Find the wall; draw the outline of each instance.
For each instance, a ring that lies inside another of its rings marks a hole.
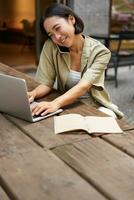
[[[80,15],[84,22],[85,26],[84,33],[88,35],[97,34],[105,34],[109,33],[109,20],[110,0],[74,0],[74,10]]]

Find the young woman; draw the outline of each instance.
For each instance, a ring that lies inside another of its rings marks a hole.
[[[44,115],[55,111],[60,108],[72,103],[79,98],[84,98],[90,103],[94,105],[98,106],[102,105],[107,108],[114,114],[115,112],[118,117],[122,117],[124,115],[119,111],[117,106],[111,103],[109,96],[104,86],[105,69],[106,69],[111,55],[109,50],[102,44],[98,41],[86,36],[82,35],[84,27],[83,21],[81,19],[72,9],[62,4],[54,4],[47,8],[42,19],[42,26],[44,33],[48,36],[48,40],[45,43],[43,49],[41,53],[40,60],[36,76],[36,80],[41,84],[32,91],[28,93],[29,101],[33,101],[35,98],[39,98],[48,94],[52,89],[56,79],[57,81],[57,89],[65,93],[54,100],[49,102],[43,101],[36,105],[32,109],[33,115],[37,115],[41,113]]]

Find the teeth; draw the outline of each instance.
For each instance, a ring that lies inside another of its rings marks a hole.
[[[62,39],[61,43],[64,43],[65,39],[66,38]]]

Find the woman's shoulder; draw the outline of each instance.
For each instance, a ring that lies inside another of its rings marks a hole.
[[[89,55],[93,57],[95,57],[99,55],[101,56],[106,55],[107,55],[108,59],[109,58],[111,57],[111,53],[109,49],[104,46],[100,41],[96,40],[89,36],[86,36],[85,38],[85,42],[83,50],[87,56],[89,51]]]
[[[46,47],[49,51],[49,49],[56,48],[56,45],[51,41],[53,40],[47,39],[44,44],[43,47],[44,48],[46,49]]]
[[[98,47],[102,48],[107,49],[105,45],[104,47],[104,44],[100,42],[100,41],[93,38],[89,36],[85,36],[85,40],[88,46],[89,45],[91,47]]]
[[[58,50],[56,45],[49,39],[47,39],[44,44],[42,49],[42,53],[50,56],[54,56],[57,52],[57,50]]]
[[[85,38],[85,40],[87,44],[88,45],[92,46],[93,45],[98,45],[96,44],[100,45],[100,42],[97,40],[89,36],[84,36]]]
[[[86,46],[88,46],[91,50],[92,51],[97,53],[98,55],[99,52],[103,52],[107,54],[111,55],[111,53],[109,49],[102,43],[100,41],[93,38],[89,36],[86,36]]]

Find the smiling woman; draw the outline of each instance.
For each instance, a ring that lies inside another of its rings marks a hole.
[[[100,105],[102,105],[107,108],[116,113],[118,117],[122,117],[124,115],[118,109],[118,107],[111,102],[108,94],[105,89],[104,84],[105,70],[109,61],[111,55],[109,50],[102,44],[100,42],[82,34],[84,27],[82,19],[70,8],[62,4],[53,4],[47,8],[43,16],[41,21],[41,25],[43,32],[47,35],[48,39],[45,43],[41,53],[40,60],[36,76],[36,80],[41,84],[32,91],[28,93],[29,101],[33,101],[36,97],[37,98],[47,95],[52,89],[54,85],[56,78],[57,80],[57,89],[63,92],[63,95],[62,95],[50,102],[42,102],[32,108],[33,115],[37,115],[41,113],[44,115],[55,111],[64,106],[71,104],[79,98],[85,98],[88,102],[97,107]]]
[[[68,20],[65,19],[60,17],[50,17],[45,20],[43,26],[44,24],[44,27],[48,35],[52,40],[55,44],[62,46],[70,47],[73,44],[69,42],[73,42],[72,40],[74,35],[75,29],[73,25],[75,24],[75,19],[74,17],[70,15],[68,18]]]

